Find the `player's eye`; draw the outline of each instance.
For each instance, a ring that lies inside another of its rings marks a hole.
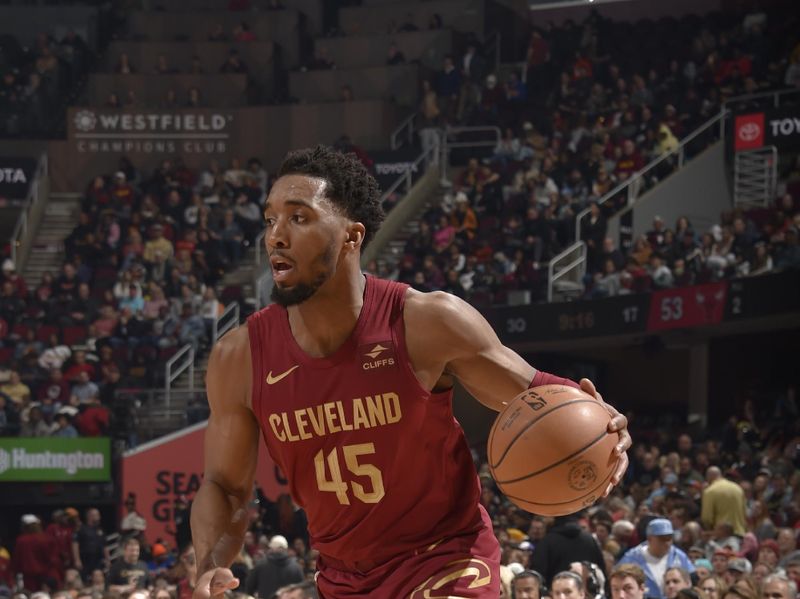
[[[273,217],[266,217],[265,220],[265,224],[267,227],[271,227],[274,226],[275,222],[275,218]]]
[[[295,222],[299,224],[301,224],[305,223],[307,219],[304,215],[300,214],[294,214],[292,217],[293,222]]]

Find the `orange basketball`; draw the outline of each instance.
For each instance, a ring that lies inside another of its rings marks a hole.
[[[513,399],[498,416],[492,428],[488,442],[488,459],[492,474],[501,491],[515,504],[526,511],[547,516],[555,516],[573,513],[592,504],[602,495],[610,481],[617,461],[613,452],[619,436],[606,433],[610,415],[602,404],[586,393],[572,387],[560,385],[544,385],[527,390]]]

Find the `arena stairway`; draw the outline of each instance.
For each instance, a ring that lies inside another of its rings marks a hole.
[[[34,290],[38,285],[44,272],[50,272],[57,277],[64,261],[64,240],[72,231],[79,221],[79,216],[81,208],[81,195],[76,193],[52,193],[49,197],[43,216],[35,235],[23,273],[23,277],[29,289]]]

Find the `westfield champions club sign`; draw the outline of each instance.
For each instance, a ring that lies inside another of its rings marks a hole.
[[[122,112],[109,110],[77,109],[71,114],[69,135],[74,151],[83,154],[206,154],[224,154],[228,152],[234,115],[210,110],[194,111],[160,111]]]

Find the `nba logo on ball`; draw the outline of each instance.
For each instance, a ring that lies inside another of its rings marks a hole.
[[[756,113],[737,116],[735,120],[735,142],[734,140],[735,151],[749,150],[761,148],[764,144],[764,113]]]

